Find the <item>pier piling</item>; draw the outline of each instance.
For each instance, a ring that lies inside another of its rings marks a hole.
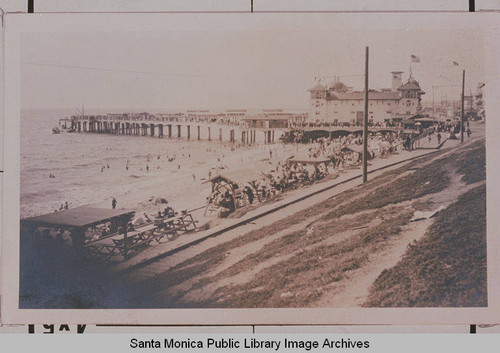
[[[275,142],[275,133],[274,128],[266,127],[261,129],[248,126],[242,126],[234,125],[224,126],[219,123],[208,122],[202,122],[194,120],[175,118],[136,117],[132,117],[125,114],[116,117],[111,114],[109,116],[93,115],[89,115],[81,117],[72,117],[71,126],[75,132],[89,132],[107,134],[156,137],[161,138],[167,136],[171,139],[175,134],[177,138],[189,140],[205,140],[212,141],[212,128],[215,132],[214,141],[222,142],[241,143],[244,145],[258,143],[271,144]],[[257,139],[257,131],[262,131],[264,139]],[[202,126],[207,128],[207,133],[202,133]],[[196,127],[196,132],[192,131],[192,127]],[[176,127],[177,132],[172,131]],[[164,131],[166,127],[169,131]]]

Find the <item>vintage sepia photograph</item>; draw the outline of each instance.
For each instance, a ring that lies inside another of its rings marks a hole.
[[[489,80],[485,66],[487,42],[482,27],[472,21],[463,26],[452,16],[443,16],[432,25],[398,14],[383,17],[394,22],[363,21],[367,15],[350,16],[334,14],[231,16],[208,14],[170,14],[159,30],[81,30],[81,25],[62,31],[25,31],[19,34],[19,272],[18,309],[170,309],[489,308],[486,214],[486,124],[490,116],[488,106]]]

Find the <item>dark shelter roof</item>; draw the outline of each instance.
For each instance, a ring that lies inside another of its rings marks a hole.
[[[299,156],[293,156],[286,160],[290,163],[298,163],[311,164],[326,163],[330,162],[330,159],[326,158],[319,157]]]
[[[64,227],[87,227],[107,222],[114,218],[123,217],[127,216],[132,217],[135,212],[131,210],[107,209],[97,208],[84,206],[82,207],[74,208],[29,218],[21,220],[22,223],[34,223],[41,226]]]
[[[359,145],[347,145],[342,147],[342,150],[346,150],[344,149],[350,150],[357,153],[363,153],[363,146]]]
[[[234,183],[234,184],[239,185],[247,183],[254,182],[263,178],[263,174],[254,170],[246,169],[245,170],[224,172],[224,174],[219,174],[211,178],[206,182],[213,182],[219,180],[223,180]]]

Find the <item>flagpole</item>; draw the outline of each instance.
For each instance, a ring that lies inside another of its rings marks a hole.
[[[465,70],[463,70],[462,90],[461,105],[461,121],[460,125],[461,133],[461,143],[465,142],[464,141],[464,96],[465,78]]]
[[[435,95],[434,93],[435,89],[435,86],[432,86],[432,99],[433,115],[434,120],[435,118],[435,97],[434,99]]]

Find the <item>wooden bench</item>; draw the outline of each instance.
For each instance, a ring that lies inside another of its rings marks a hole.
[[[161,222],[151,222],[137,227],[132,231],[128,232],[126,238],[124,234],[115,233],[87,242],[84,246],[89,254],[96,255],[109,262],[115,256],[121,256],[126,259],[130,258],[131,254],[138,251],[148,246],[153,242],[160,243],[165,237],[170,241],[176,239],[180,232],[186,232],[196,229],[196,223],[191,214],[187,213],[182,215],[166,219]]]

